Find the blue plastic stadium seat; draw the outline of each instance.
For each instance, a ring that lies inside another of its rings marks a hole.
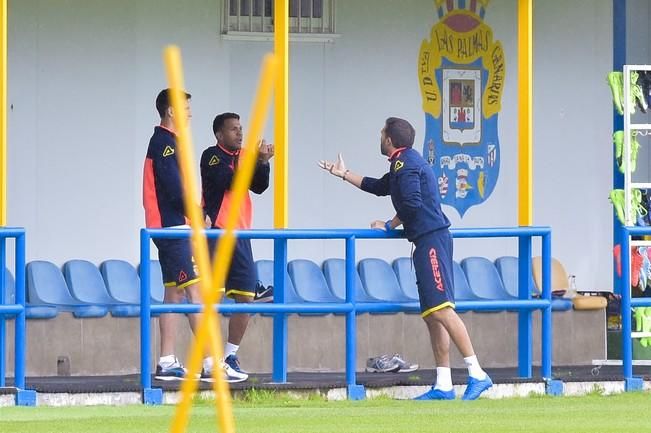
[[[360,261],[358,265],[359,274],[364,287],[369,296],[377,300],[395,303],[413,302],[402,291],[395,273],[389,264],[382,259],[372,258],[368,258]]]
[[[85,305],[71,295],[65,280],[59,268],[51,262],[43,261],[33,261],[27,264],[26,271],[27,297],[29,306],[57,306],[60,311],[68,311],[72,312],[73,316],[79,318],[93,318],[102,317],[106,315],[108,311],[106,307],[95,305]]]
[[[86,304],[110,306],[116,302],[109,296],[99,269],[91,262],[84,260],[70,260],[64,264],[63,269],[64,276],[73,297]]]
[[[127,262],[122,260],[106,260],[100,266],[100,271],[104,280],[109,295],[118,305],[112,306],[110,310],[112,315],[116,317],[131,317],[139,315],[140,295],[140,278],[134,266]],[[152,304],[161,303],[164,295],[160,291],[165,289],[162,285],[162,275],[160,269],[160,263],[152,261],[152,281],[151,285],[153,294],[152,292],[150,299]]]
[[[416,281],[415,271],[410,258],[398,258],[393,263],[393,267],[401,287],[408,297],[418,301],[418,291]],[[454,293],[455,301],[460,301],[478,299],[472,293],[469,287],[467,279],[460,266],[457,262],[453,262]]]
[[[159,303],[159,304],[164,302],[164,294],[165,290],[160,262],[157,260],[150,260],[150,291],[152,303]],[[138,268],[138,272],[140,272],[140,265]]]
[[[56,307],[52,306],[26,306],[25,315],[26,319],[48,319],[56,317],[58,311]],[[15,304],[15,279],[9,269],[6,269],[5,274],[5,304]]]
[[[337,298],[341,299],[345,299],[345,260],[338,258],[331,258],[323,261],[323,272],[328,285]],[[377,302],[377,300],[368,296],[364,289],[360,278],[356,268],[354,274],[355,282],[355,298],[356,302]]]
[[[274,286],[274,262],[271,260],[257,260],[255,264],[258,280],[265,286]],[[286,270],[285,275],[285,280],[286,284],[284,296],[285,299],[285,303],[300,303],[304,301],[297,295],[291,279]],[[274,288],[274,298],[279,291],[278,288]]]
[[[462,260],[461,266],[465,274],[472,292],[478,299],[489,300],[502,300],[515,299],[506,290],[495,266],[491,261],[483,257],[469,257]]]
[[[317,264],[309,260],[301,259],[293,260],[288,263],[288,272],[298,296],[307,302],[340,302],[345,299],[336,296],[330,289],[321,270]]]
[[[453,278],[455,302],[458,301],[466,301],[479,299],[472,292],[465,274],[462,269],[458,262],[453,261]]]
[[[552,311],[568,311],[572,310],[573,306],[573,303],[571,299],[564,298],[558,297],[553,297],[552,300]]]
[[[495,259],[495,265],[501,278],[507,292],[513,297],[518,298],[518,276],[519,272],[518,267],[518,258],[513,256],[503,256]],[[532,273],[530,270],[529,275],[529,284],[532,296],[538,294],[537,289],[536,291]]]
[[[411,301],[418,301],[419,298],[415,272],[411,258],[407,257],[402,257],[394,260],[392,266],[398,280],[400,288],[405,296]]]

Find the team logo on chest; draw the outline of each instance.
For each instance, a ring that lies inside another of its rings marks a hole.
[[[211,159],[209,161],[208,165],[210,166],[214,166],[219,164],[220,160],[216,155],[213,155]]]
[[[175,153],[175,149],[168,145],[169,146],[166,146],[163,152],[163,157],[167,157],[172,155]]]

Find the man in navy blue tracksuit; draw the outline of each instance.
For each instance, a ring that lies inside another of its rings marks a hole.
[[[321,168],[367,192],[380,196],[390,195],[397,215],[387,221],[374,221],[370,226],[376,229],[391,230],[403,224],[406,238],[415,245],[413,256],[422,315],[429,331],[437,367],[437,380],[431,390],[415,399],[420,400],[450,400],[456,398],[451,379],[449,349],[451,339],[463,356],[469,372],[468,385],[462,399],[473,400],[492,385],[492,381],[480,366],[472,346],[466,327],[455,311],[453,280],[453,242],[449,229],[450,223],[441,208],[436,177],[427,163],[417,151],[412,148],[416,131],[407,120],[392,117],[387,119],[381,133],[381,153],[388,157],[390,163],[389,172],[380,178],[364,177],[347,170],[340,153],[336,162],[319,161]]]

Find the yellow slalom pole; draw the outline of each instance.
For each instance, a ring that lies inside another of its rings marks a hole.
[[[7,112],[7,65],[8,61],[7,56],[7,0],[1,0],[0,9],[0,62],[2,62],[0,66],[0,147],[0,168],[1,172],[0,179],[0,226],[7,226]]]
[[[223,287],[226,277],[226,272],[230,267],[235,242],[234,229],[238,219],[243,200],[248,192],[256,165],[258,154],[258,143],[262,135],[268,112],[268,108],[273,94],[274,77],[278,68],[276,56],[269,54],[264,57],[258,87],[258,91],[250,119],[250,124],[244,142],[244,151],[237,171],[234,178],[232,189],[233,200],[227,216],[223,235],[219,239],[213,265],[215,271],[215,278],[213,282],[216,287]]]
[[[194,243],[195,250],[201,250],[199,261],[204,311],[189,358],[188,377],[193,377],[197,374],[201,364],[202,352],[208,338],[211,354],[215,360],[221,360],[223,356],[221,336],[217,331],[218,324],[214,309],[220,293],[215,288],[224,287],[226,273],[232,258],[235,238],[233,232],[242,203],[248,190],[256,163],[258,150],[257,142],[261,136],[273,90],[272,86],[277,67],[273,56],[265,56],[257,95],[251,119],[251,127],[245,141],[245,151],[239,168],[235,176],[233,187],[233,201],[227,217],[225,232],[219,240],[214,265],[214,272],[202,272],[202,267],[209,268],[207,261],[207,248],[198,206],[191,199],[197,195],[194,186],[194,174],[191,167],[192,157],[190,152],[185,152],[187,157],[179,160],[182,165],[189,164],[188,170],[182,170],[184,184],[191,187],[185,189],[186,208],[193,207],[196,211],[189,212],[193,230],[193,241],[196,232],[200,235]],[[222,375],[221,369],[216,366],[213,370],[214,388],[221,432],[226,433],[234,432],[234,425],[230,393]],[[172,425],[172,433],[184,433],[187,427],[192,395],[196,392],[197,382],[189,379],[183,383],[181,388],[182,394]],[[175,70],[175,64],[181,65],[178,49],[168,48],[165,53],[166,64],[169,72]],[[183,78],[174,80],[175,74],[180,74],[180,65],[177,73],[170,73],[171,88],[183,89]],[[191,149],[191,144],[179,136],[179,142],[184,141],[180,148],[187,146]],[[182,92],[176,92],[179,99],[183,97]],[[180,108],[174,108],[175,112],[182,112]]]
[[[205,234],[203,213],[197,203],[198,192],[195,181],[193,150],[186,113],[186,105],[180,52],[178,47],[167,47],[163,53],[167,72],[178,142],[178,159],[184,187],[184,201],[186,214],[189,218],[192,229],[192,241],[194,258],[199,268],[200,284],[204,306],[204,313],[189,356],[188,377],[193,379],[199,372],[204,352],[206,338],[210,339],[211,354],[215,360],[220,359],[215,351],[216,347],[221,347],[221,335],[217,330],[214,307],[210,297],[212,277]],[[234,433],[234,424],[230,396],[228,389],[221,374],[219,374],[215,383],[216,402],[218,406],[221,431],[225,433]],[[182,398],[172,425],[172,432],[178,433],[184,432],[187,426],[192,397],[198,385],[196,380],[186,380],[181,387]]]
[[[274,115],[274,143],[275,147],[274,172],[274,228],[281,229],[288,227],[288,106],[289,102],[288,97],[289,66],[288,59],[289,48],[288,44],[289,36],[289,0],[274,0],[274,51],[279,64],[275,84]]]
[[[518,95],[519,127],[518,135],[519,141],[519,205],[518,222],[520,226],[531,226],[533,222],[532,214],[533,204],[532,199],[533,195],[532,166],[532,135],[533,123],[532,110],[533,88],[533,72],[532,68],[533,60],[533,25],[532,18],[533,0],[518,0]]]

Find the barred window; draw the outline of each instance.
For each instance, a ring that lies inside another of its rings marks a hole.
[[[274,0],[224,0],[224,33],[273,33]],[[334,10],[335,0],[289,0],[289,32],[296,34],[335,34],[334,18],[335,14]]]

